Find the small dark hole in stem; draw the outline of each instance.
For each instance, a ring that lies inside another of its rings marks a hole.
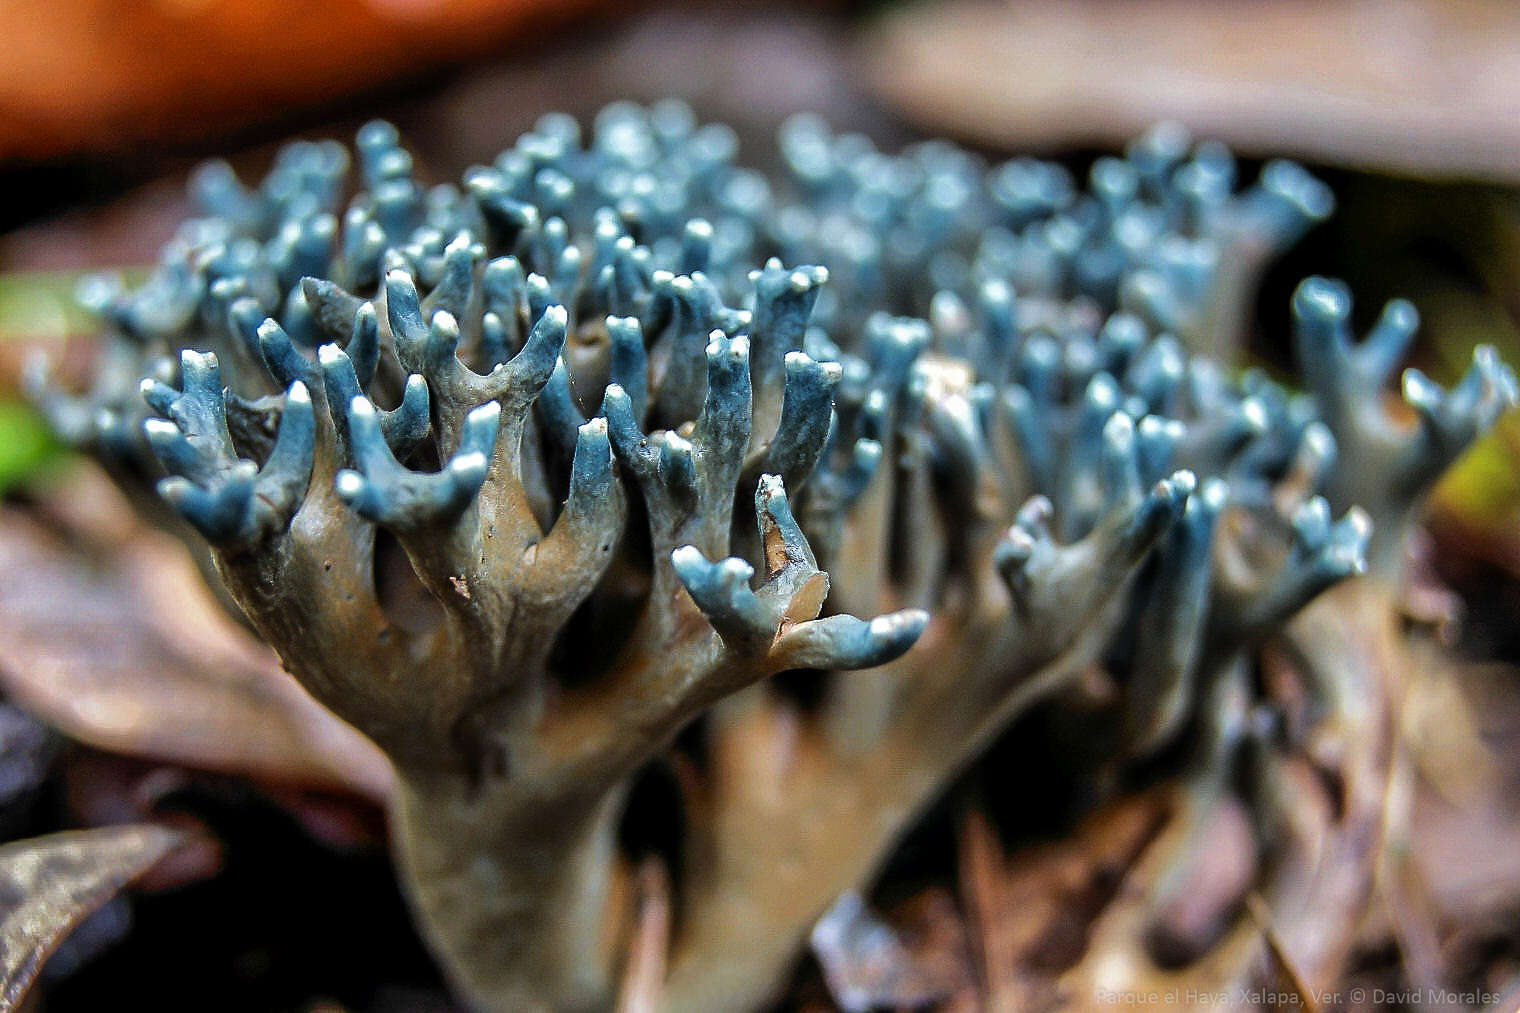
[[[375,536],[374,559],[374,576],[376,596],[387,619],[398,628],[410,634],[424,634],[438,627],[444,619],[443,606],[431,595],[416,575],[404,550],[394,536],[379,528]]]

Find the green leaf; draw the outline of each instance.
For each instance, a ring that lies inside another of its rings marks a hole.
[[[0,493],[34,474],[62,453],[62,448],[39,415],[27,406],[17,401],[0,400]]]

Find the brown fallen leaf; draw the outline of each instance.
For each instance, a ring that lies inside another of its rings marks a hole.
[[[389,797],[393,777],[388,763],[373,744],[311,699],[280,666],[277,657],[216,605],[185,549],[175,540],[136,521],[110,485],[89,469],[73,475],[56,495],[71,502],[69,512],[30,510],[0,507],[0,683],[4,696],[76,739],[101,750],[280,783],[356,793],[382,803]]]
[[[1012,1008],[1018,991],[1013,971],[1017,956],[1017,942],[1006,919],[1002,917],[1004,864],[1000,844],[986,814],[980,807],[968,806],[957,829],[959,890],[968,913],[968,923],[973,930],[982,985],[990,1008]]]
[[[876,91],[894,108],[931,133],[947,133],[1022,151],[1120,144],[1161,119],[1178,119],[1197,132],[1253,154],[1289,154],[1331,164],[1440,176],[1520,180],[1520,74],[1520,7],[1495,0],[1403,0],[1394,3],[1306,0],[1272,3],[1234,3],[1175,0],[1138,4],[1072,0],[1041,4],[959,0],[894,8],[865,43],[866,70]]]
[[[1155,901],[1156,909],[1146,937],[1149,954],[1161,967],[1180,968],[1200,958],[1227,932],[1258,873],[1258,845],[1249,810],[1237,797],[1227,795],[1208,807],[1207,812],[1199,819],[1194,839],[1185,846],[1188,856],[1163,886]]]
[[[954,891],[944,884],[928,887],[890,909],[886,916],[898,933],[920,980],[937,983],[935,991],[944,993],[933,1007],[940,1013],[965,1013],[985,1007],[995,1009],[995,1005],[979,1002],[975,967],[966,919],[958,908]]]
[[[77,745],[61,758],[58,775],[69,812],[77,826],[116,826],[150,823],[169,826],[183,832],[188,840],[137,881],[137,889],[150,892],[173,888],[214,877],[222,870],[225,856],[223,843],[209,826],[192,813],[161,803],[199,780],[211,780],[225,776],[198,772],[102,753]]]
[[[185,835],[157,824],[135,824],[53,834],[0,847],[0,1013],[16,1009],[46,960],[74,926],[116,894],[128,882],[144,872],[180,844]]]
[[[1270,910],[1259,894],[1252,893],[1246,897],[1246,907],[1260,931],[1269,956],[1282,982],[1290,990],[1283,995],[1312,1013],[1318,1013],[1319,1005],[1313,989],[1304,979],[1284,947]]]
[[[1413,740],[1411,746],[1421,777],[1417,779],[1407,854],[1429,900],[1444,921],[1459,927],[1458,937],[1487,925],[1503,923],[1507,913],[1520,906],[1520,679],[1515,667],[1500,664],[1448,666],[1442,672],[1457,683],[1464,705],[1458,728],[1471,730],[1472,739],[1460,755],[1474,769],[1468,757],[1477,754],[1477,776],[1468,778],[1454,791],[1449,782],[1456,769],[1432,775],[1429,754],[1444,744],[1445,739]],[[1418,655],[1420,667],[1430,663],[1430,654]]]
[[[922,1008],[966,990],[973,983],[968,961],[943,959],[943,947],[912,946],[908,934],[878,915],[858,893],[847,890],[815,924],[809,944],[818,961],[830,993],[838,1007],[850,1013],[879,1009]],[[944,933],[925,933],[921,923],[917,936]]]
[[[671,925],[671,903],[669,875],[662,861],[651,855],[639,865],[635,887],[637,894],[637,912],[628,960],[618,998],[618,1013],[652,1013],[661,1007],[667,960],[667,949]]]
[[[989,923],[995,921],[1007,965],[999,970],[1004,1009],[1084,1008],[1092,993],[1062,996],[1058,984],[1063,974],[1080,962],[1089,951],[1092,934],[1137,864],[1145,861],[1159,835],[1163,834],[1173,803],[1166,793],[1155,791],[1114,799],[1087,816],[1068,834],[1059,839],[1028,847],[995,862],[997,908],[984,914]]]

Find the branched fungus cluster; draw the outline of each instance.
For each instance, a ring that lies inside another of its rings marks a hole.
[[[1248,886],[1288,918],[1330,898],[1269,860],[1303,843],[1290,793],[1306,741],[1341,743],[1388,734],[1360,681],[1376,676],[1336,642],[1366,610],[1305,608],[1332,585],[1393,586],[1404,533],[1424,489],[1515,397],[1514,377],[1486,349],[1451,391],[1407,371],[1402,414],[1383,403],[1417,323],[1411,306],[1393,303],[1365,341],[1351,335],[1349,293],[1331,280],[1304,281],[1292,303],[1304,393],[1229,363],[1262,264],[1331,209],[1327,190],[1294,164],[1275,161],[1242,190],[1229,152],[1165,126],[1093,166],[1085,190],[1060,166],[1020,159],[996,167],[937,141],[892,156],[803,116],[782,129],[779,180],[737,167],[735,134],[669,104],[608,107],[586,137],[572,118],[553,115],[459,185],[423,186],[391,126],[373,122],[358,134],[356,186],[340,145],[293,144],[256,189],[215,163],[192,182],[207,217],[185,224],[148,283],[130,292],[100,282],[86,293],[108,332],[88,388],[68,394],[38,375],[37,394],[59,431],[102,458],[130,487],[152,485],[207,542],[230,596],[303,686],[392,757],[402,785],[393,816],[396,858],[424,932],[462,995],[488,1009],[600,1009],[613,1001],[630,908],[617,836],[641,771],[667,767],[681,791],[681,825],[664,1001],[671,1010],[748,1009],[775,993],[819,918],[842,893],[865,887],[917,815],[1015,719],[1101,671],[1115,691],[1092,715],[1092,743],[1116,780],[1140,769],[1182,784],[1176,875],[1160,876],[1129,967],[1182,967],[1227,941]],[[1177,892],[1221,811],[1244,811],[1259,863],[1240,889],[1203,914],[1179,912]],[[1312,704],[1288,716],[1254,672],[1259,644],[1297,642]],[[1348,814],[1381,798],[1373,766],[1341,770]]]

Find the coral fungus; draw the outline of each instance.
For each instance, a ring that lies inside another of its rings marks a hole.
[[[1276,705],[1253,676],[1253,651],[1328,588],[1375,565],[1368,582],[1395,578],[1402,535],[1424,488],[1515,396],[1513,376],[1486,350],[1449,393],[1411,370],[1403,384],[1413,423],[1389,418],[1380,402],[1416,326],[1412,307],[1394,303],[1363,343],[1350,339],[1350,297],[1336,282],[1306,280],[1292,304],[1306,394],[1200,353],[1232,357],[1259,266],[1331,209],[1327,189],[1294,164],[1275,161],[1242,190],[1229,152],[1165,126],[1092,166],[1085,190],[1060,166],[1021,159],[995,167],[939,141],[890,155],[802,116],[781,131],[785,173],[774,181],[737,166],[735,134],[670,104],[608,107],[585,138],[573,119],[552,115],[458,185],[423,186],[391,126],[373,122],[358,134],[356,188],[340,145],[293,144],[256,189],[214,163],[192,182],[207,216],[185,225],[144,287],[87,292],[109,332],[98,369],[84,393],[35,388],[59,431],[104,459],[128,486],[156,489],[204,537],[232,599],[310,693],[378,743],[396,765],[395,856],[425,934],[462,995],[490,1009],[599,1008],[612,1002],[630,913],[617,832],[641,771],[668,766],[681,790],[681,827],[664,1002],[672,1009],[752,1008],[777,989],[816,921],[843,892],[866,886],[918,814],[1013,720],[1100,670],[1116,689],[1092,725],[1109,771],[1170,771],[1196,829],[1243,810],[1264,852],[1288,847],[1272,785],[1298,745],[1270,720]],[[1223,936],[1266,861],[1203,917],[1176,916],[1175,884],[1157,887],[1145,957],[1161,968],[1191,962]],[[1373,728],[1335,653],[1322,642],[1303,650],[1319,728]],[[1179,845],[1178,869],[1200,845],[1197,833]]]

